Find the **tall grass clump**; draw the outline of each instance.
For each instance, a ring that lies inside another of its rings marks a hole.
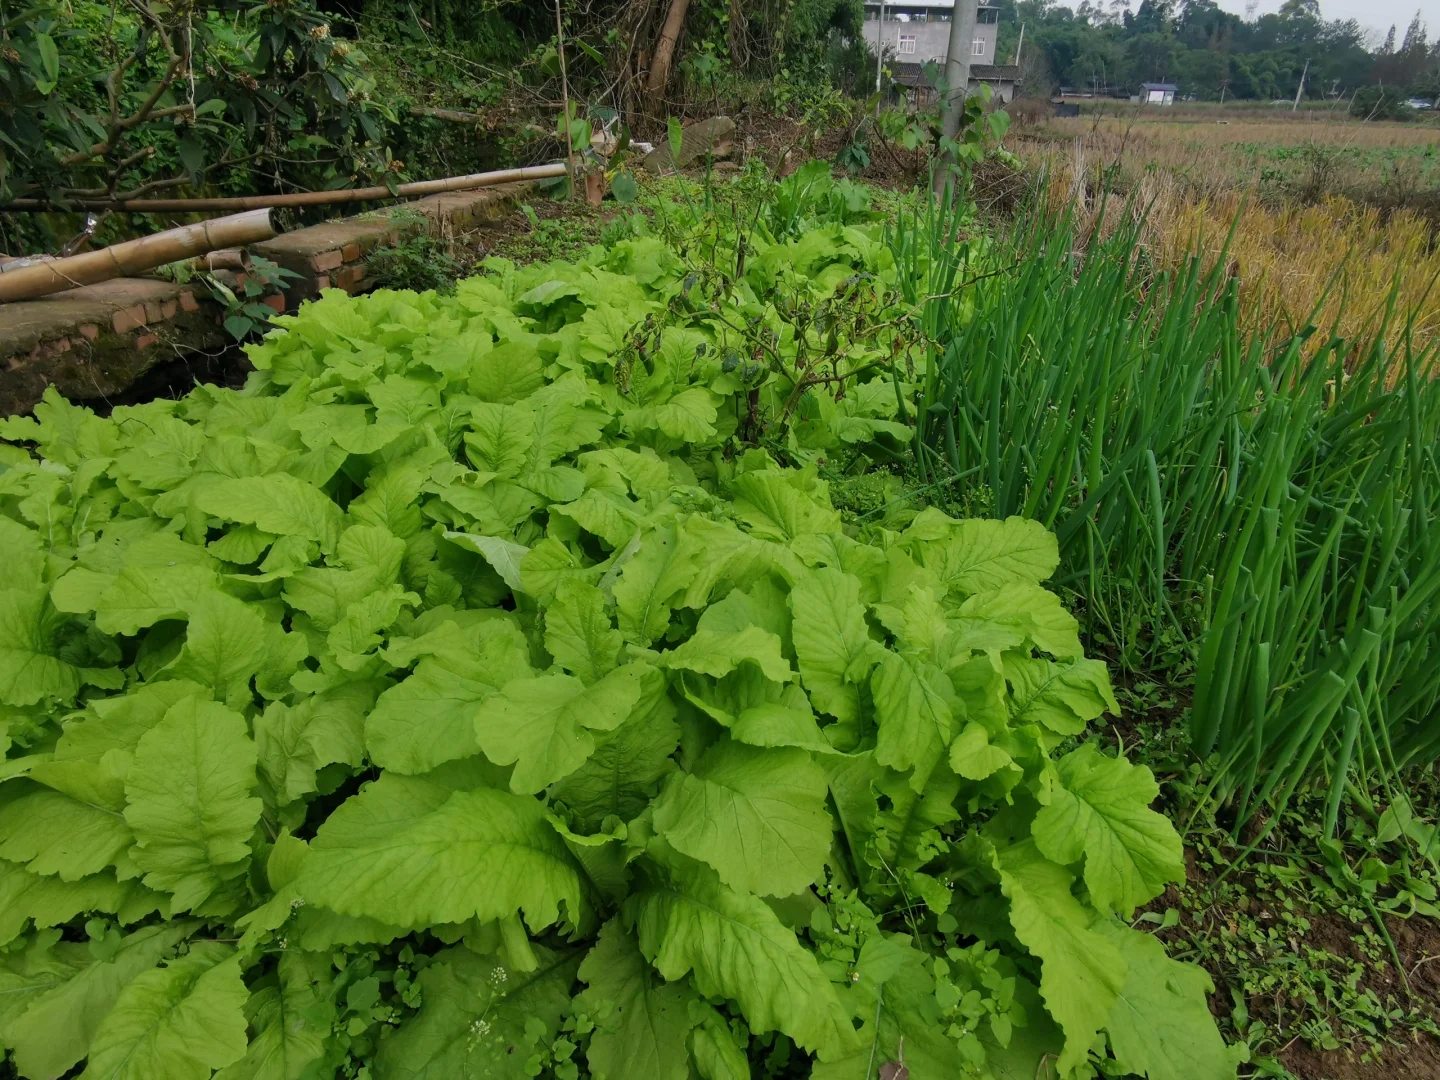
[[[1092,640],[1109,643],[1123,665],[1194,681],[1189,733],[1195,753],[1212,761],[1218,794],[1237,803],[1237,823],[1265,802],[1281,803],[1302,780],[1328,784],[1331,828],[1347,780],[1360,792],[1383,786],[1403,767],[1440,758],[1440,472],[1440,387],[1423,375],[1434,358],[1391,308],[1359,338],[1340,337],[1332,324],[1259,328],[1242,316],[1240,285],[1219,262],[1193,255],[1172,272],[1154,268],[1140,242],[1143,225],[1132,213],[1116,231],[1091,230],[1083,247],[1071,216],[1032,211],[983,260],[1004,269],[971,289],[958,289],[977,253],[949,237],[943,210],[898,226],[892,238],[902,286],[917,305],[929,348],[914,448],[922,484],[973,510],[1034,518],[1057,532],[1063,557],[1058,583],[1074,592]]]

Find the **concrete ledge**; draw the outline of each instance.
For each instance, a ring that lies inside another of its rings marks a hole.
[[[228,339],[219,321],[218,307],[204,295],[203,288],[152,279],[123,278],[30,301],[0,306],[0,416],[28,411],[51,384],[67,397],[78,400],[102,398],[121,392],[154,364],[193,352],[222,348]]]
[[[363,264],[366,256],[377,247],[393,245],[407,235],[443,225],[464,231],[501,218],[512,210],[520,197],[534,189],[534,182],[519,182],[492,187],[435,195],[371,213],[300,229],[252,246],[250,251],[300,276],[286,283],[286,300],[292,307],[317,296],[324,288],[337,287],[353,294],[370,288]]]
[[[203,284],[179,285],[152,278],[123,278],[30,301],[0,305],[0,417],[30,410],[50,384],[74,400],[99,399],[120,393],[156,364],[199,352],[217,352],[234,344],[222,326],[223,313]],[[535,184],[523,182],[428,197],[387,210],[301,229],[251,247],[251,252],[298,274],[283,294],[268,295],[261,301],[279,311],[292,310],[331,286],[356,294],[373,286],[366,273],[365,257],[378,246],[396,243],[405,235],[442,225],[465,230],[505,216]],[[229,283],[241,280],[224,270],[214,276]]]

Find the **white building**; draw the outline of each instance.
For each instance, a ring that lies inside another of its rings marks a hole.
[[[943,66],[947,58],[953,0],[902,0],[896,3],[884,3],[882,21],[880,0],[865,0],[864,36],[872,50],[879,48],[892,66],[897,82],[907,85],[917,82],[919,66],[931,61]],[[972,67],[969,91],[976,92],[982,82],[989,83],[996,97],[1008,102],[1015,93],[1018,72],[1011,66],[997,66],[996,47],[999,10],[981,1],[969,56]]]

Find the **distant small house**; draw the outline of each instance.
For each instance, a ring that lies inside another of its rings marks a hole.
[[[1146,82],[1141,84],[1140,101],[1145,104],[1169,106],[1173,105],[1178,88],[1176,84],[1167,82]]]

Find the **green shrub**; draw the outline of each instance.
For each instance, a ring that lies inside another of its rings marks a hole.
[[[1350,111],[1352,116],[1364,119],[1385,120],[1409,120],[1415,117],[1415,110],[1408,105],[1406,95],[1396,87],[1366,86],[1357,89],[1353,96]]]
[[[699,274],[652,238],[627,239],[581,265],[500,263],[453,294],[327,295],[248,350],[257,371],[241,393],[210,387],[99,418],[50,395],[32,418],[5,421],[0,460],[0,525],[10,557],[0,628],[8,776],[0,818],[0,963],[16,995],[0,1014],[0,1034],[22,1077],[56,1076],[78,1065],[113,1078],[258,1075],[283,1056],[287,1075],[574,1077],[865,1077],[901,1058],[914,1079],[1033,1074],[1053,1054],[1063,1069],[1222,1078],[1235,1072],[1205,1005],[1210,980],[1125,921],[1184,871],[1179,836],[1149,805],[1158,789],[1150,773],[1083,741],[1089,722],[1117,709],[1103,664],[1083,658],[1075,621],[1041,585],[1058,565],[1056,540],[1036,523],[917,515],[901,530],[844,528],[815,467],[827,454],[909,435],[895,417],[901,374],[881,362],[903,343],[890,303],[888,249],[866,230],[833,225],[775,244],[756,237],[739,283]],[[815,372],[809,410],[788,410]]]

